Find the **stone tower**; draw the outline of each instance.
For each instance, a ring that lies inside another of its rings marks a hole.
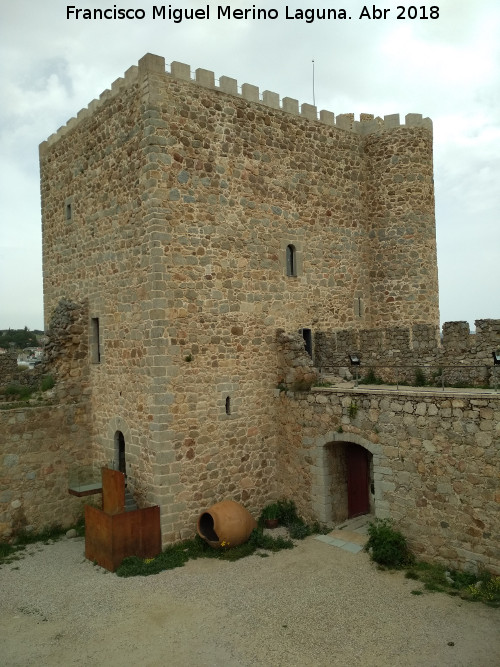
[[[95,459],[125,468],[130,486],[139,502],[160,504],[164,542],[193,534],[195,517],[213,502],[229,496],[256,511],[276,491],[276,422],[273,399],[278,377],[275,332],[304,330],[304,337],[316,329],[361,328],[414,323],[439,324],[432,163],[432,126],[430,120],[411,113],[402,126],[397,115],[384,118],[337,116],[308,105],[278,95],[249,85],[221,76],[217,86],[212,72],[198,68],[193,82],[188,64],[174,63],[166,74],[164,58],[149,54],[40,147],[45,313],[47,320],[61,298],[89,303],[90,381]]]

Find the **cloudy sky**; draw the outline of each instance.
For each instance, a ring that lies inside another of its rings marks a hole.
[[[315,99],[317,107],[338,113],[372,113],[376,115],[420,113],[434,120],[436,210],[441,320],[468,320],[472,327],[475,319],[500,317],[500,4],[497,0],[436,0],[437,5],[416,5],[417,18],[409,2],[382,0],[376,7],[390,9],[384,20],[360,18],[364,5],[356,0],[308,0],[290,0],[288,12],[293,17],[299,8],[346,10],[350,20],[316,20],[311,23],[286,17],[286,0],[255,0],[256,8],[278,9],[278,20],[218,20],[216,4],[210,3],[210,20],[173,21],[152,18],[154,2],[143,0],[116,2],[80,0],[0,0],[0,297],[0,328],[43,328],[43,312],[38,145],[95,98],[147,52],[190,64],[193,72],[198,66],[235,79],[312,104],[312,59],[315,63]],[[144,11],[145,19],[90,20],[67,18],[68,1],[78,8],[131,8]],[[172,8],[206,8],[207,1],[171,0]],[[253,3],[234,0],[230,8],[251,8]]]

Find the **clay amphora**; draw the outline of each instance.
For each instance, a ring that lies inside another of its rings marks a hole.
[[[197,524],[197,532],[207,543],[213,547],[228,547],[237,546],[247,541],[253,530],[257,527],[257,523],[250,513],[243,506],[236,502],[231,500],[224,500],[214,505],[199,516]]]

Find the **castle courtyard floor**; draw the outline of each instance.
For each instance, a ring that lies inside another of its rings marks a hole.
[[[159,667],[306,666],[317,667],[338,666],[445,666],[496,667],[500,662],[500,610],[437,593],[410,594],[422,586],[401,573],[379,572],[364,551],[354,553],[311,536],[292,549],[263,558],[255,555],[233,563],[210,560],[190,561],[186,566],[149,577],[121,579],[85,560],[82,538],[29,547],[29,556],[0,568],[0,663],[3,667],[48,666],[130,666]]]

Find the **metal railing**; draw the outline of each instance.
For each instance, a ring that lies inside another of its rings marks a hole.
[[[395,386],[398,391],[400,387],[416,388],[441,389],[486,389],[498,392],[500,385],[500,365],[440,365],[370,364],[362,361],[361,365],[353,365],[348,368],[355,381],[355,386],[364,385],[370,386],[383,385]],[[332,365],[319,368],[320,375],[340,375],[340,368],[345,369],[347,365]]]

